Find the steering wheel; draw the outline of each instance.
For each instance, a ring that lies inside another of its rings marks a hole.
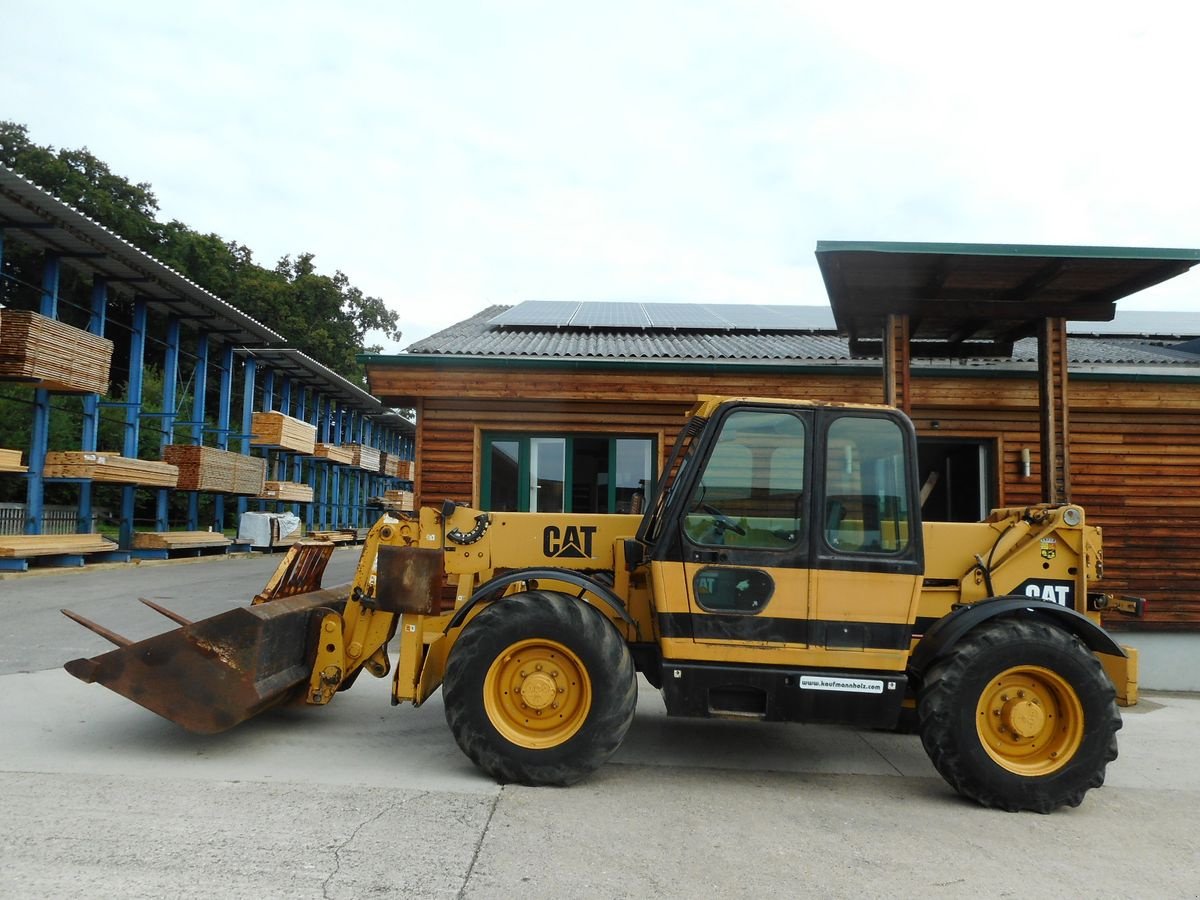
[[[701,503],[701,509],[712,517],[713,521],[719,532],[730,531],[740,536],[745,536],[747,532],[745,529],[732,519],[722,513],[714,507],[706,503]]]

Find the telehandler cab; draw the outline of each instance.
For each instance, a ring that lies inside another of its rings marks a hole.
[[[321,590],[321,575],[333,545],[313,542],[295,545],[253,604],[193,623],[155,605],[182,627],[135,643],[67,612],[120,647],[65,666],[78,679],[102,684],[192,731],[217,733],[288,699],[322,706],[364,670],[383,678],[391,669],[387,645],[399,635],[392,700],[420,705],[442,685],[447,722],[465,754],[495,779],[535,785],[574,783],[605,762],[619,746],[634,717],[637,671],[661,691],[669,715],[851,724],[876,729],[915,727],[935,767],[956,790],[986,806],[1043,812],[1079,804],[1117,754],[1118,703],[1136,703],[1136,658],[1099,627],[1101,609],[1140,613],[1141,601],[1095,591],[1103,567],[1100,533],[1074,504],[996,510],[982,523],[922,523],[914,428],[905,414],[887,407],[751,398],[705,398],[676,441],[645,516],[485,512],[450,502],[414,516],[385,514],[368,533],[352,585]]]

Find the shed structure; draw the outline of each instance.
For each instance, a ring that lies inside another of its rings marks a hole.
[[[921,473],[940,475],[923,511],[930,520],[977,520],[994,507],[1040,503],[1044,494],[1043,389],[1037,338],[1042,318],[1029,303],[1047,300],[1055,271],[1071,285],[1055,310],[1087,321],[1049,317],[1060,372],[1070,372],[1070,431],[1061,431],[1061,451],[1070,462],[1070,495],[1105,532],[1106,589],[1148,597],[1148,617],[1136,625],[1114,620],[1114,627],[1200,632],[1200,560],[1188,550],[1200,537],[1200,314],[1136,314],[1110,321],[1116,299],[1194,266],[1200,252],[1090,248],[998,248],[989,276],[987,253],[959,245],[933,261],[939,247],[821,244],[818,252],[834,306],[526,302],[513,307],[491,307],[395,355],[365,357],[370,391],[384,402],[416,408],[417,502],[436,506],[447,497],[488,509],[532,509],[589,512],[633,512],[649,490],[690,407],[703,395],[762,396],[880,403],[883,338],[889,326],[887,281],[895,281],[913,347],[910,365],[892,368],[904,380],[904,402],[918,430]],[[849,253],[889,253],[880,272],[848,274]],[[855,291],[880,303],[878,310],[846,308],[845,298]],[[953,303],[957,327],[950,330],[935,305]],[[1003,328],[989,320],[1003,302],[1013,303]],[[1055,396],[1067,399],[1064,377]],[[932,358],[926,341],[942,345]]]

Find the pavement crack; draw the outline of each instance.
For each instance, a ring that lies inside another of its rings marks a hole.
[[[463,900],[475,867],[481,853],[483,844],[487,836],[500,799],[505,787],[501,786],[494,798],[489,809],[487,818],[478,839],[470,862],[464,875],[462,885],[456,896],[456,900]]]
[[[325,900],[331,900],[329,891],[332,880],[340,873],[342,866],[342,854],[355,840],[366,827],[376,822],[388,813],[398,809],[415,800],[428,796],[429,792],[423,792],[400,802],[386,805],[376,814],[360,822],[346,839],[333,848],[334,862],[334,868],[322,883],[322,894]]]

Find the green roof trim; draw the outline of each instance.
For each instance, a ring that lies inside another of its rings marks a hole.
[[[1173,261],[1200,260],[1200,249],[1061,245],[943,243],[869,241],[817,241],[816,254],[843,252],[869,252],[915,254],[972,255],[1003,257],[1022,257],[1153,260]]]

